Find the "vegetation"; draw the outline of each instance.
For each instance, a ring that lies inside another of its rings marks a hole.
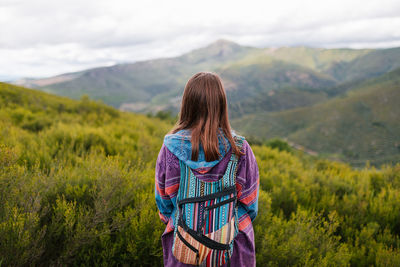
[[[121,112],[86,97],[76,101],[6,84],[0,84],[0,266],[15,266],[104,265],[162,266],[161,234],[165,227],[158,217],[154,196],[154,177],[155,161],[165,134],[172,125],[168,116],[159,115],[165,119]],[[346,164],[307,157],[288,151],[284,142],[275,139],[268,144],[252,145],[259,167],[261,187],[259,197],[259,212],[254,224],[258,266],[400,266],[400,165],[382,165],[380,169],[370,166],[357,171]]]
[[[350,163],[354,166],[364,166],[367,161],[378,166],[384,163],[395,163],[400,161],[400,129],[399,125],[400,109],[399,103],[400,99],[400,68],[379,77],[348,87],[346,93],[322,103],[312,106],[277,112],[261,112],[245,116],[232,121],[233,126],[240,127],[243,132],[266,138],[286,137],[290,141],[333,158]]]
[[[171,111],[166,111],[163,110],[159,111],[155,114],[154,115],[151,113],[146,114],[148,118],[154,117],[158,118],[162,120],[167,121],[173,124],[174,123],[179,119],[178,115],[173,115]]]
[[[91,69],[79,72],[66,74],[39,80],[27,80],[27,85],[52,93],[78,99],[84,94],[120,109],[149,114],[160,112],[171,111],[171,115],[161,114],[172,118],[178,113],[183,89],[188,79],[197,71],[214,71],[222,77],[228,96],[230,117],[234,121],[235,128],[245,133],[268,139],[277,137],[283,138],[314,151],[329,158],[348,162],[355,166],[364,166],[367,160],[374,164],[398,162],[400,152],[399,127],[391,122],[399,116],[397,102],[393,101],[385,108],[376,100],[386,93],[399,95],[400,48],[376,49],[329,49],[302,47],[259,48],[243,46],[230,41],[221,39],[205,47],[194,50],[177,57],[165,58]],[[372,85],[376,91],[373,95],[370,91]],[[355,95],[350,95],[353,90],[360,92]],[[366,95],[368,99],[358,100]],[[375,117],[376,111],[381,115]]]

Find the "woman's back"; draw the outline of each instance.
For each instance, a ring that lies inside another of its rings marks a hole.
[[[227,101],[225,90],[219,77],[215,73],[205,72],[199,72],[191,77],[185,86],[179,118],[173,129],[166,135],[156,163],[155,196],[161,220],[167,225],[162,238],[165,266],[186,266],[176,259],[174,255],[182,261],[189,263],[200,263],[207,266],[217,266],[227,261],[237,266],[255,266],[254,234],[252,223],[257,214],[259,180],[257,163],[251,148],[244,138],[236,135],[231,129],[228,118]],[[223,181],[215,182],[224,176]],[[182,214],[187,211],[189,215]],[[231,166],[227,171],[227,165]],[[205,209],[209,210],[206,214]]]
[[[254,235],[253,229],[251,221],[256,217],[257,211],[257,202],[259,182],[258,169],[255,157],[247,141],[244,140],[242,150],[245,154],[240,156],[238,161],[236,181],[236,185],[238,197],[238,204],[239,232],[234,242],[234,247],[231,262],[231,266],[255,266],[255,258]],[[160,213],[160,217],[167,226],[162,236],[162,241],[164,256],[164,266],[188,266],[177,261],[172,253],[173,233],[173,221],[172,217],[176,208],[173,204],[176,200],[179,187],[180,177],[180,166],[178,157],[182,157],[180,153],[174,154],[167,146],[172,146],[165,141],[161,149],[157,160],[156,169],[156,198]],[[224,174],[232,153],[231,148],[218,162],[206,172],[202,171],[202,168],[192,169],[194,175],[199,179],[206,182],[211,182],[219,180]]]

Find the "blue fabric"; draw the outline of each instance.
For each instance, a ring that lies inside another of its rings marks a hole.
[[[191,159],[192,150],[191,137],[191,131],[186,129],[178,131],[174,134],[167,134],[164,138],[164,143],[167,148],[179,159],[192,169],[208,169],[213,167],[220,162],[228,151],[229,151],[231,146],[228,140],[224,134],[221,128],[219,128],[218,138],[219,144],[219,151],[221,155],[218,159],[210,162],[206,161],[203,147],[200,142],[198,160],[193,162]],[[236,134],[232,129],[231,132],[233,138]]]
[[[257,215],[258,211],[258,201],[257,201],[252,204],[247,206],[242,203],[239,203],[238,208],[238,218],[242,217],[244,215],[247,213],[250,217],[252,221],[254,220]]]

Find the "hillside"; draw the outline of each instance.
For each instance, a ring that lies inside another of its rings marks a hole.
[[[252,63],[248,65],[241,62],[225,66],[217,70],[225,84],[228,84],[227,89],[227,96],[229,100],[230,108],[230,117],[233,118],[245,115],[250,114],[256,111],[273,111],[289,109],[302,106],[307,106],[324,101],[327,97],[326,90],[336,84],[333,80],[310,69],[297,65],[287,63],[282,61],[272,60],[266,62]]]
[[[348,49],[346,48],[334,49],[316,48],[300,46],[301,47],[287,47],[265,48],[254,50],[241,60],[250,64],[254,64],[261,61],[261,62],[266,60],[271,59],[282,61],[308,68],[320,73],[325,73],[330,74],[329,72],[337,63],[345,64],[353,61],[358,58],[368,55],[374,49]]]
[[[400,48],[390,48],[388,49],[377,49],[358,57],[351,61],[345,62],[339,62],[331,66],[327,73],[333,77],[343,82],[345,81],[360,80],[376,77],[388,72],[392,71],[400,67]]]
[[[367,160],[377,165],[388,162],[400,162],[400,156],[400,72],[400,68],[377,78],[368,80],[348,88],[347,94],[342,95],[325,102],[312,106],[279,112],[255,113],[233,121],[233,125],[247,133],[267,138],[278,137],[284,137],[293,142],[315,151],[361,166]]]
[[[369,49],[327,49],[300,47],[262,48],[243,46],[227,40],[221,39],[205,47],[194,50],[177,57],[156,59],[93,69],[75,73],[71,73],[38,80],[20,81],[20,84],[43,90],[47,92],[79,99],[82,94],[86,94],[95,99],[99,99],[112,106],[126,110],[145,112],[169,109],[175,112],[179,109],[179,100],[184,86],[189,77],[195,73],[202,70],[214,71],[221,75],[226,81],[226,87],[233,104],[244,97],[253,97],[259,99],[267,91],[274,89],[284,89],[288,87],[296,89],[325,89],[346,81],[353,77],[359,79],[359,66],[371,68],[365,73],[366,77],[373,76],[393,69],[397,63],[391,63],[390,67],[374,72],[374,65],[364,63],[372,60],[382,63],[388,60],[375,60],[381,57],[394,59],[400,55],[400,50],[387,50],[377,51]],[[304,100],[297,103],[294,99],[286,105],[290,107],[305,106]],[[314,99],[320,99],[322,92],[315,92],[318,96]],[[273,104],[265,110],[274,109]],[[233,108],[234,113],[239,111]],[[310,104],[316,103],[312,100]]]
[[[0,264],[6,266],[99,266],[162,266],[162,250],[160,237],[165,227],[158,216],[154,196],[154,178],[155,162],[165,134],[173,126],[170,122],[137,114],[125,113],[85,97],[77,101],[7,84],[0,83]],[[281,151],[265,146],[251,145],[256,157],[260,173],[259,211],[254,225],[257,263],[262,266],[322,266],[331,264],[335,266],[399,266],[400,260],[400,165],[386,166],[378,170],[373,167],[356,170],[347,165],[314,158],[290,151]]]
[[[221,39],[205,47],[194,50],[178,57],[164,58],[86,70],[81,72],[65,74],[45,79],[25,81],[29,85],[44,91],[77,99],[84,94],[125,111],[156,114],[158,112],[170,111],[175,115],[179,112],[182,93],[186,82],[195,72],[207,70],[215,72],[221,76],[227,92],[230,118],[234,121],[236,128],[252,135],[267,139],[271,137],[284,137],[297,146],[303,146],[322,155],[351,162],[355,166],[363,165],[368,159],[375,164],[398,161],[399,153],[397,146],[398,123],[387,117],[397,113],[397,106],[393,101],[388,104],[393,110],[389,113],[385,107],[375,104],[373,99],[379,99],[379,94],[391,90],[396,94],[398,69],[400,65],[400,48],[378,49],[327,49],[303,47],[258,48],[243,46],[230,41]],[[380,92],[368,92],[370,87],[386,87]],[[367,108],[363,107],[365,98],[369,99]],[[332,114],[337,114],[336,119],[327,120],[323,118],[332,118]],[[352,91],[360,91],[360,93],[350,96]],[[371,115],[369,109],[374,110]]]
[[[62,78],[55,78],[33,81],[29,81],[28,85],[48,92],[73,98],[79,99],[82,94],[86,94],[95,99],[100,99],[112,106],[134,111],[144,111],[149,110],[148,107],[152,106],[151,110],[158,110],[157,106],[169,104],[167,100],[172,100],[171,105],[176,105],[175,97],[180,95],[183,88],[188,78],[196,72],[206,69],[213,69],[217,66],[233,61],[245,54],[250,50],[255,49],[240,46],[232,42],[224,40],[219,40],[208,46],[174,58],[165,58],[138,62],[131,64],[123,64],[110,67],[105,67],[93,69],[71,74],[61,75]]]

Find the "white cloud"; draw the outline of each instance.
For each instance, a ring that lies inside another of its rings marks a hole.
[[[207,44],[219,38],[226,38],[242,44],[261,47],[305,45],[317,47],[351,47],[355,48],[400,46],[400,1],[394,0],[334,0],[316,1],[312,0],[294,1],[287,0],[271,1],[234,1],[222,0],[218,1],[204,0],[200,2],[171,0],[167,1],[81,0],[34,0],[0,0],[0,76],[48,76],[103,65],[108,65],[120,62],[129,62],[159,57],[175,56]]]

